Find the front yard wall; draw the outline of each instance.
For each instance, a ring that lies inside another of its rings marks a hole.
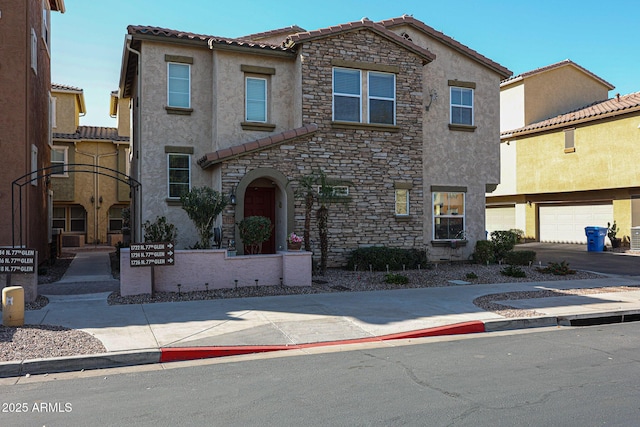
[[[237,282],[237,287],[256,286],[256,278],[259,286],[311,286],[311,252],[281,252],[269,255],[234,256],[229,257],[226,250],[176,250],[175,255],[175,265],[153,267],[154,273],[155,291],[166,292],[178,292],[179,283],[181,292],[200,291],[235,287]],[[130,267],[130,250],[122,247],[120,258],[120,291],[122,296],[152,293],[152,280],[151,267]]]

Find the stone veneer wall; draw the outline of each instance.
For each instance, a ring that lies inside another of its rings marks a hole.
[[[293,182],[319,169],[323,170],[328,178],[348,181],[350,201],[346,204],[330,204],[329,209],[329,267],[343,266],[350,251],[361,246],[374,245],[423,249],[424,194],[422,158],[423,154],[422,131],[422,59],[410,52],[369,31],[363,30],[305,43],[301,49],[302,85],[302,108],[303,124],[316,123],[319,129],[312,136],[225,162],[221,165],[222,189],[225,194],[248,172],[257,168],[273,168],[279,170]],[[344,60],[397,66],[401,70],[396,76],[396,131],[363,126],[356,129],[347,129],[332,125],[332,62],[333,58]],[[410,216],[406,218],[395,218],[395,182],[411,183],[410,198]],[[302,234],[304,222],[304,207],[302,198],[295,201],[295,231]],[[233,217],[232,207],[224,212],[224,236],[233,235],[233,223],[239,220]],[[319,241],[314,210],[311,233],[314,253],[319,256]]]

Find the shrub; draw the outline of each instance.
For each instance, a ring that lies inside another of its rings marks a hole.
[[[386,271],[387,267],[391,270],[401,270],[403,267],[407,269],[417,269],[419,264],[423,268],[427,267],[428,260],[425,250],[394,248],[379,246],[372,247],[363,247],[352,251],[348,258],[347,269],[369,270],[370,266],[375,271]]]
[[[525,234],[523,230],[513,228],[515,229],[510,229],[509,231],[514,233],[516,236],[517,242],[521,243],[522,242],[523,242],[525,238]]]
[[[493,242],[485,240],[480,240],[476,242],[475,251],[472,255],[474,262],[481,264],[486,264],[495,262],[494,247]]]
[[[510,265],[501,270],[501,274],[512,277],[526,277],[526,273],[520,268],[518,266]]]
[[[408,277],[401,274],[396,274],[390,273],[385,275],[385,282],[389,284],[394,284],[401,285],[409,283],[409,279]]]
[[[144,242],[174,242],[177,237],[177,228],[172,224],[167,221],[166,217],[162,216],[158,216],[154,222],[147,221],[143,224],[144,234]]]
[[[511,265],[520,265],[524,266],[532,264],[536,258],[536,252],[531,250],[513,250],[506,253],[505,258],[505,262]]]
[[[218,215],[222,212],[228,201],[224,195],[213,189],[205,186],[206,187],[194,187],[188,192],[181,195],[180,199],[182,207],[194,224],[200,237],[198,244],[198,248],[207,249],[211,247],[211,239],[214,235],[213,229],[214,223]]]
[[[468,273],[466,275],[467,280],[468,279],[476,279],[478,278],[477,274],[476,274],[472,272]]]
[[[273,229],[270,218],[262,216],[251,216],[245,218],[237,224],[239,231],[239,235],[245,246],[245,252],[251,254],[261,253],[261,244],[270,238]]]
[[[493,231],[491,234],[491,239],[494,245],[494,255],[496,260],[501,260],[505,258],[506,254],[514,248],[517,241],[517,234],[511,231]]]
[[[569,264],[565,261],[558,263],[554,262],[550,262],[547,267],[543,268],[538,268],[538,271],[549,274],[558,275],[563,275],[574,274],[577,272],[569,268]]]

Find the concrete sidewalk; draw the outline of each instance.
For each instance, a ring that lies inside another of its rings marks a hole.
[[[4,376],[131,365],[247,353],[402,338],[515,329],[519,328],[568,324],[572,318],[595,318],[616,315],[631,320],[640,315],[640,291],[618,292],[509,301],[501,302],[514,307],[536,310],[540,315],[534,318],[508,319],[495,313],[482,310],[472,302],[479,296],[508,292],[640,285],[640,277],[625,276],[594,279],[410,289],[366,292],[317,294],[110,306],[106,303],[109,292],[73,295],[47,295],[49,302],[42,310],[25,311],[25,324],[57,325],[85,331],[99,339],[107,349],[107,354],[66,358],[0,363],[0,376]],[[68,271],[65,283],[74,283],[74,277],[82,276],[83,283],[104,282],[107,278],[101,268],[87,269],[86,264],[103,265],[105,252],[95,252],[89,256],[77,257]]]

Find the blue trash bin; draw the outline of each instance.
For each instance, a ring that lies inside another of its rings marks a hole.
[[[587,237],[587,251],[600,252],[604,251],[604,247],[605,237],[607,233],[608,229],[605,227],[590,226],[592,227],[585,227],[585,233]]]

